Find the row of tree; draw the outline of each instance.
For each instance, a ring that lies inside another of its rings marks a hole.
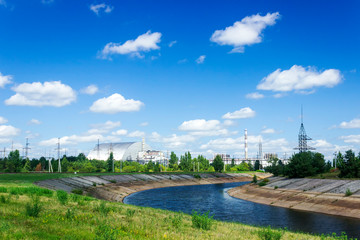
[[[323,155],[317,152],[316,153],[308,151],[295,154],[290,158],[288,164],[283,164],[280,159],[275,158],[271,159],[271,165],[265,168],[266,171],[274,174],[275,176],[280,175],[287,176],[291,178],[313,176],[319,174],[326,173],[332,171],[339,171],[339,178],[360,178],[360,152],[357,157],[352,150],[348,150],[343,155],[340,151],[333,160],[333,162],[326,162]]]

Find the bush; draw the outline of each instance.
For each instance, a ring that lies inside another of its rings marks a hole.
[[[258,235],[260,239],[265,240],[280,240],[283,234],[283,232],[278,230],[273,230],[269,227],[265,228],[262,228],[262,229],[258,231]]]
[[[42,209],[42,206],[40,202],[39,197],[34,197],[31,202],[27,203],[25,206],[25,212],[27,216],[34,217],[38,217],[39,214]]]
[[[63,205],[65,205],[68,201],[68,196],[67,192],[66,192],[62,190],[57,190],[56,193],[58,201]]]
[[[199,214],[195,211],[193,211],[192,214],[192,226],[195,228],[197,228],[205,230],[210,230],[213,220],[213,216],[209,217],[209,211],[203,214]]]
[[[194,178],[199,179],[201,179],[201,176],[198,174],[194,174]]]
[[[255,175],[253,175],[252,183],[257,183],[257,176]]]
[[[274,189],[278,189],[278,186],[274,186]]]
[[[94,181],[92,185],[95,187],[97,186],[95,185],[97,185]]]
[[[268,180],[270,179],[266,178],[262,180],[264,181],[262,182],[268,183],[270,181]]]
[[[74,189],[70,192],[78,195],[82,195],[83,194],[83,190],[79,189]]]
[[[7,188],[5,187],[0,187],[0,193],[7,193]]]
[[[263,181],[258,184],[260,187],[261,187],[266,185],[267,183]]]
[[[345,196],[348,197],[346,196],[350,196],[354,193],[351,191],[350,191],[349,187],[346,191]]]
[[[116,180],[110,180],[111,183],[116,183]]]

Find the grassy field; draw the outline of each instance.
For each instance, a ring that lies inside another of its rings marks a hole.
[[[56,174],[5,174],[0,176],[0,239],[281,239],[344,239],[346,238],[324,237],[267,228],[260,228],[237,223],[232,223],[216,221],[200,215],[191,216],[186,214],[156,209],[140,207],[98,200],[91,197],[67,193],[60,191],[56,192],[34,186],[32,182],[48,178],[68,177],[74,175]]]

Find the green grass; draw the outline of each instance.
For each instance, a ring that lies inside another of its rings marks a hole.
[[[193,216],[186,214],[157,209],[133,206],[124,204],[99,200],[91,197],[74,194],[68,194],[61,197],[67,200],[61,203],[56,192],[48,190],[32,185],[33,182],[48,176],[53,178],[62,176],[62,174],[45,174],[20,174],[16,176],[13,173],[11,177],[0,174],[0,199],[5,200],[0,202],[0,239],[201,239],[242,239],[247,240],[264,239],[259,232],[273,236],[272,232],[281,231],[272,229],[270,233],[266,233],[267,229],[236,223],[216,221],[208,217],[203,219],[197,218],[195,226]],[[323,237],[281,230],[283,239],[337,239],[333,237]],[[197,228],[197,223],[212,227],[209,228]],[[211,219],[210,225],[206,225]]]

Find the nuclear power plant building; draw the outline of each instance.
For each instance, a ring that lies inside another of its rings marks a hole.
[[[93,150],[91,150],[87,157],[89,158],[87,159],[107,160],[109,158],[110,152],[113,152],[113,156],[115,160],[129,161],[133,161],[142,160],[140,159],[139,158],[139,153],[149,151],[151,151],[151,147],[147,144],[142,142],[123,142],[121,143],[107,143],[97,144]]]

